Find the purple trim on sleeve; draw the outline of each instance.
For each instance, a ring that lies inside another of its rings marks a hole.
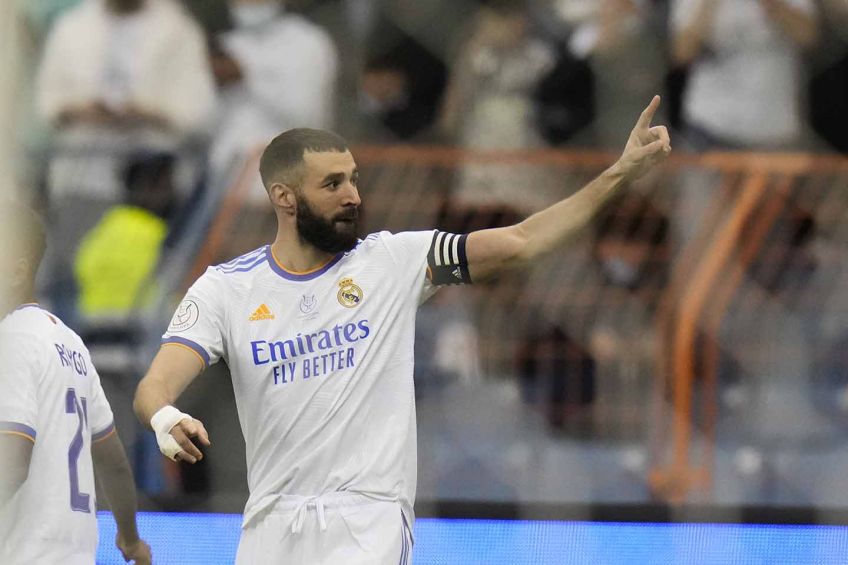
[[[8,432],[24,434],[35,440],[36,436],[36,431],[27,425],[16,422],[6,421],[0,421],[0,433],[6,433]]]
[[[162,340],[162,344],[173,343],[179,344],[188,347],[197,353],[203,360],[207,368],[210,364],[210,357],[204,348],[195,342],[185,338],[176,336],[172,336]]]
[[[319,269],[306,273],[300,274],[289,272],[279,266],[272,253],[270,244],[266,248],[266,258],[270,266],[274,272],[283,278],[293,281],[308,281],[319,277],[330,269],[344,257],[344,253],[340,253]]]
[[[92,434],[92,443],[100,440],[111,434],[115,427],[114,421],[107,426],[103,430],[96,432]]]

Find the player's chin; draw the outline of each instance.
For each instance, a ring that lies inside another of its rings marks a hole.
[[[354,248],[358,240],[358,226],[356,222],[344,221],[339,220],[335,222],[333,227],[335,232],[332,246],[334,252],[345,252]]]

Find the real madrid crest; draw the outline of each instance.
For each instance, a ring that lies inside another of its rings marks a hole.
[[[343,278],[338,284],[340,288],[337,295],[338,300],[341,305],[348,308],[352,308],[358,306],[361,302],[363,298],[363,292],[361,288],[353,282],[353,278]]]

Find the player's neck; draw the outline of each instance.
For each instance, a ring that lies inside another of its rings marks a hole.
[[[33,293],[29,292],[25,293],[17,293],[11,292],[0,301],[0,319],[2,319],[13,311],[25,304],[32,304],[36,303]]]
[[[277,261],[278,265],[287,271],[295,273],[305,273],[319,268],[332,259],[335,255],[318,249],[296,237],[285,237],[279,234],[271,247],[273,259]]]

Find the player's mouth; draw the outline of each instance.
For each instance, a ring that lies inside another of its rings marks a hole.
[[[352,209],[352,210],[344,212],[338,215],[334,218],[334,222],[342,223],[347,224],[353,224],[357,222],[358,216],[358,209]]]

